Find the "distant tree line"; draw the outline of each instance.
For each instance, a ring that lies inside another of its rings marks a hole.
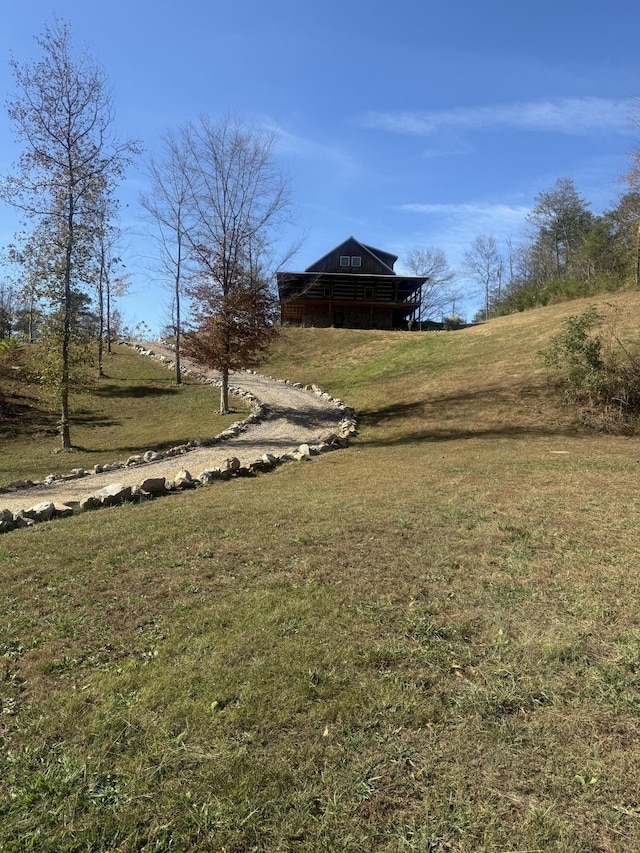
[[[600,293],[640,287],[640,154],[626,178],[630,189],[620,196],[615,206],[599,215],[593,213],[587,200],[581,196],[571,178],[561,178],[549,189],[537,195],[526,222],[526,233],[509,238],[502,247],[492,234],[476,235],[466,252],[459,271],[450,267],[441,247],[412,248],[407,254],[405,265],[412,274],[429,277],[424,287],[420,320],[441,320],[454,327],[459,319],[455,306],[474,293],[482,298],[482,306],[472,320],[480,321],[545,305]]]
[[[599,293],[640,286],[640,193],[634,186],[620,197],[616,205],[599,216],[591,212],[589,203],[579,193],[572,178],[560,178],[550,189],[539,194],[527,219],[527,236],[516,245],[509,239],[505,253],[501,251],[496,240],[490,235],[476,237],[465,256],[465,271],[482,289],[484,304],[475,319],[480,320]]]

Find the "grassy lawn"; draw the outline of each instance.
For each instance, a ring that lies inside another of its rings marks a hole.
[[[141,357],[127,346],[114,347],[113,354],[105,356],[105,376],[94,381],[86,393],[77,393],[71,402],[71,436],[76,452],[54,454],[60,443],[56,428],[57,417],[34,377],[37,370],[38,349],[26,346],[22,368],[0,379],[0,389],[5,399],[0,420],[0,485],[15,479],[40,479],[51,473],[67,473],[74,467],[92,468],[96,463],[112,462],[149,449],[163,450],[197,437],[212,437],[238,418],[238,414],[222,417],[217,413],[219,391],[211,386],[203,386],[185,377],[181,386],[176,386],[174,373],[153,360]]]
[[[584,310],[576,302],[499,320],[458,333],[412,335],[341,330],[289,330],[264,372],[322,386],[360,411],[360,433],[349,449],[279,468],[272,474],[16,531],[0,538],[0,697],[0,851],[388,851],[630,851],[640,849],[640,685],[638,440],[586,433],[560,404],[536,355],[566,315]],[[100,440],[74,439],[93,448],[150,444],[148,415],[132,425],[94,428]],[[184,439],[214,407],[209,389],[174,433]],[[628,294],[608,300],[622,306],[621,334],[632,334],[640,296]],[[14,451],[31,457],[34,440],[27,434]],[[150,399],[131,390],[125,405]]]

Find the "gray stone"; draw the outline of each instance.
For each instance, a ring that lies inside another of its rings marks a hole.
[[[73,515],[74,511],[73,507],[66,504],[60,503],[56,503],[54,507],[54,514],[56,518],[62,518],[67,517]]]
[[[132,490],[131,486],[126,486],[120,483],[114,483],[103,488],[98,491],[96,497],[98,497],[102,506],[115,506],[131,499],[132,495]]]
[[[87,476],[87,472],[83,469],[73,469],[69,474],[63,475],[60,479],[64,481],[76,480]]]
[[[79,508],[81,512],[94,510],[102,505],[100,498],[96,496],[92,495],[84,498],[80,500],[79,504]]]
[[[141,492],[155,496],[164,494],[167,490],[167,484],[164,477],[152,477],[150,478],[146,478],[140,485]]]
[[[22,515],[27,518],[37,522],[48,521],[53,517],[55,510],[55,506],[53,502],[45,501],[46,502],[41,502],[28,509],[23,511]]]
[[[338,436],[335,432],[323,435],[321,440],[323,444],[328,445],[332,445],[338,441]]]
[[[253,465],[246,466],[240,466],[235,472],[235,476],[240,477],[255,476],[256,471]]]
[[[175,487],[179,489],[184,489],[195,488],[198,481],[194,480],[189,471],[183,469],[175,476],[174,481]]]

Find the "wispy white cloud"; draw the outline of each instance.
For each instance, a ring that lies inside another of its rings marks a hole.
[[[523,224],[531,208],[524,205],[512,205],[501,203],[494,204],[486,202],[471,202],[467,203],[405,203],[394,208],[403,212],[430,215],[441,221],[446,220],[450,221],[461,220],[468,224],[472,223],[475,228],[490,232],[495,229],[502,231],[517,228]]]
[[[532,208],[524,205],[476,201],[463,203],[409,203],[394,207],[395,210],[409,214],[416,214],[415,227],[407,227],[401,246],[394,249],[401,256],[405,255],[409,248],[416,245],[430,245],[442,247],[446,252],[448,259],[453,266],[460,268],[463,262],[464,253],[476,235],[490,235],[495,237],[500,247],[504,248],[505,241],[511,239],[517,244],[525,233],[526,217]]]
[[[358,124],[362,127],[403,134],[429,136],[441,130],[477,130],[510,129],[523,131],[550,132],[573,135],[587,134],[596,131],[623,131],[629,127],[633,104],[631,99],[618,100],[593,97],[581,97],[466,108],[458,108],[440,111],[382,112],[371,111],[358,118]]]
[[[348,153],[337,146],[316,141],[288,131],[278,123],[268,120],[262,123],[266,130],[273,133],[276,151],[288,157],[292,157],[310,161],[322,161],[329,164],[334,168],[339,169],[342,176],[355,174],[359,168],[356,160]]]

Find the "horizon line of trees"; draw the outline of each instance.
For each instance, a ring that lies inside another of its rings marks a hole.
[[[465,256],[465,272],[482,288],[483,306],[473,320],[483,320],[550,304],[600,293],[640,287],[640,190],[631,172],[626,178],[630,189],[619,197],[617,204],[598,215],[590,211],[590,204],[578,191],[572,178],[559,178],[551,188],[538,194],[535,199],[535,204],[527,218],[525,237],[517,244],[508,238],[504,254],[492,235],[477,236]]]
[[[404,264],[412,274],[430,276],[425,289],[420,319],[459,320],[455,306],[472,295],[481,296],[482,306],[472,318],[476,322],[549,304],[599,293],[640,287],[640,166],[635,166],[625,178],[630,188],[619,197],[617,204],[599,215],[592,212],[588,201],[580,195],[572,178],[559,178],[552,187],[538,194],[526,222],[526,233],[517,241],[509,236],[502,249],[492,234],[477,234],[465,252],[460,270],[449,267],[444,250],[435,247],[415,248],[409,251]]]

